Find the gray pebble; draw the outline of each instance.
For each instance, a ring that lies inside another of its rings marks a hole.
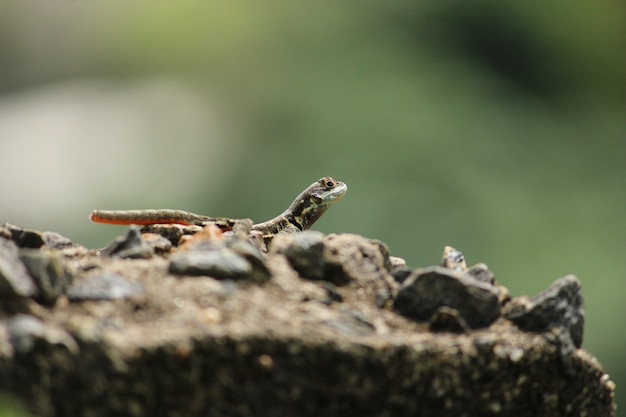
[[[22,262],[20,261],[17,248],[12,242],[4,239],[0,239],[0,298],[31,297],[38,294],[38,288]]]
[[[151,258],[154,253],[154,249],[142,240],[139,227],[133,225],[129,227],[128,231],[123,235],[117,238],[104,248],[102,249],[101,254],[103,256],[127,258],[137,259],[138,258]]]
[[[74,246],[70,239],[55,232],[47,231],[43,231],[42,235],[45,245],[51,249],[59,249],[57,250],[63,249]]]
[[[169,266],[169,272],[176,275],[210,276],[219,279],[239,279],[249,277],[253,270],[250,262],[245,259],[233,250],[225,247],[218,247],[208,250],[192,250],[179,252],[172,256]]]
[[[291,266],[295,270],[304,278],[319,280],[325,279],[327,275],[327,262],[324,255],[324,234],[316,231],[304,231],[304,232],[293,235],[290,244],[280,251],[285,255]]]
[[[457,311],[470,328],[475,328],[489,325],[499,317],[498,291],[492,286],[481,282],[461,272],[437,266],[417,270],[402,284],[394,301],[394,309],[407,317],[419,320],[430,320],[441,306],[451,307]]]
[[[266,281],[271,277],[271,273],[265,264],[267,257],[256,245],[247,239],[236,238],[227,240],[227,247],[231,249],[239,255],[246,259],[252,267],[253,271],[253,279],[260,281]]]
[[[580,282],[574,275],[569,275],[555,281],[549,288],[514,309],[515,303],[510,308],[505,310],[504,316],[515,324],[521,329],[531,331],[541,332],[553,328],[560,328],[570,335],[575,346],[580,348],[583,340],[584,316],[583,301]]]
[[[30,249],[22,249],[19,253],[19,258],[26,267],[31,277],[33,278],[39,289],[39,294],[38,299],[44,304],[53,304],[59,296],[63,294],[70,284],[72,278],[61,255],[57,253],[49,251]]]
[[[132,297],[141,294],[144,290],[143,284],[136,282],[130,282],[120,275],[108,272],[103,272],[98,274],[89,276],[85,279],[76,282],[68,289],[68,298],[72,301],[99,300],[112,300]]]
[[[495,274],[488,269],[487,265],[483,263],[479,263],[467,269],[467,273],[480,281],[488,284],[495,285]]]
[[[184,235],[192,235],[202,230],[202,227],[195,225],[184,226],[175,224],[157,224],[153,225],[146,225],[141,228],[141,233],[152,233],[160,235],[170,241],[173,246],[177,246]]]
[[[164,254],[169,252],[173,246],[170,240],[166,238],[159,234],[146,233],[142,233],[142,239],[144,243],[151,247],[155,253],[160,254]]]
[[[14,350],[18,353],[23,354],[27,354],[36,349],[45,348],[45,345],[62,345],[70,351],[74,353],[78,352],[78,346],[74,339],[65,331],[50,324],[46,323],[31,315],[23,314],[18,314],[8,321],[9,340]],[[44,343],[36,343],[39,341]]]

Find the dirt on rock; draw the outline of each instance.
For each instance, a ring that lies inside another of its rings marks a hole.
[[[351,234],[327,235],[312,231],[275,237],[268,248],[248,236],[211,230],[174,233],[166,227],[156,235],[177,236],[171,248],[152,233],[131,228],[107,250],[87,250],[58,236],[6,225],[0,228],[0,390],[16,395],[37,416],[416,416],[615,416],[614,385],[593,357],[581,349],[583,314],[580,283],[572,276],[557,281],[545,292],[533,298],[497,298],[504,287],[475,278],[471,273],[438,267],[413,269],[398,265],[382,242]],[[488,292],[490,307],[483,310],[479,304]]]

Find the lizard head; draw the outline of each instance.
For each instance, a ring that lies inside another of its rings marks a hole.
[[[330,206],[343,197],[347,190],[346,184],[340,181],[337,181],[330,177],[324,177],[309,186],[301,193],[296,198],[285,214],[293,216],[290,220],[296,224],[302,230],[309,229],[311,226]]]

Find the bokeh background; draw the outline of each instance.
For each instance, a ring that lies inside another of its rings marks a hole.
[[[301,189],[326,174],[347,182],[350,192],[314,226],[320,231],[357,233],[386,242],[394,255],[405,258],[411,267],[437,264],[444,244],[462,249],[469,263],[486,262],[513,295],[535,295],[558,278],[574,272],[582,282],[587,311],[584,347],[597,357],[619,387],[626,384],[626,261],[626,102],[625,9],[622,1],[512,2],[485,0],[299,2],[189,1],[51,1],[21,0],[0,4],[0,221],[37,229],[57,231],[88,247],[100,247],[125,229],[89,223],[91,209],[176,208],[204,214],[265,220],[281,212]]]

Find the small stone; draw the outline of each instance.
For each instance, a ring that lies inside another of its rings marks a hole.
[[[36,230],[30,229],[26,229],[7,223],[2,226],[7,229],[11,232],[11,238],[16,245],[21,248],[39,248],[45,244],[45,242],[41,232]]]
[[[392,271],[391,275],[397,283],[401,284],[410,276],[413,271],[413,269],[409,268],[399,268]]]
[[[172,256],[169,266],[169,273],[177,275],[210,276],[217,279],[239,279],[249,277],[253,270],[251,265],[248,261],[231,249],[221,246],[217,246],[210,250],[194,250],[179,252]]]
[[[498,298],[500,306],[503,306],[507,304],[511,299],[510,293],[508,289],[504,286],[500,285],[495,285],[495,287],[498,291]]]
[[[47,345],[60,345],[64,346],[71,352],[78,353],[78,346],[75,340],[65,331],[50,324],[48,324],[31,315],[23,314],[19,314],[9,320],[8,324],[9,338],[11,344],[16,352],[20,354],[27,354],[35,349],[42,348],[40,341]]]
[[[488,269],[487,265],[483,263],[479,263],[467,269],[467,273],[480,281],[488,284],[495,285],[495,274]]]
[[[348,336],[363,335],[371,334],[376,331],[376,327],[370,318],[356,309],[345,306],[341,306],[339,309],[339,316],[323,320],[323,324],[337,333]]]
[[[303,231],[305,232],[293,235],[290,244],[279,252],[284,253],[292,268],[296,270],[302,277],[317,280],[323,280],[327,275],[327,269],[326,260],[324,256],[324,234],[316,231]]]
[[[248,240],[235,237],[234,239],[230,239],[226,241],[227,247],[231,249],[244,258],[251,264],[253,271],[253,279],[260,281],[268,280],[271,276],[271,274],[265,263],[267,258],[265,254],[261,252],[258,246]]]
[[[11,229],[9,229],[3,225],[4,226],[0,226],[0,238],[11,240],[12,234],[10,230]]]
[[[442,331],[445,332],[461,333],[469,331],[471,329],[457,310],[453,308],[442,306],[435,313],[431,318],[429,322],[429,328],[431,331],[438,332]]]
[[[101,254],[102,256],[126,258],[130,258],[134,259],[141,258],[145,259],[153,256],[154,252],[153,248],[142,240],[139,227],[133,225],[129,227],[128,231],[123,235],[117,238],[104,248],[102,249]]]
[[[253,225],[253,221],[250,219],[236,219],[232,227],[232,231],[235,237],[241,240],[245,240],[248,236],[252,230]]]
[[[34,280],[39,290],[39,294],[38,299],[44,304],[54,304],[58,297],[64,293],[71,283],[71,276],[61,255],[57,253],[47,250],[22,249],[19,254],[20,259],[27,269],[30,275]]]
[[[0,239],[0,298],[27,297],[31,297],[38,294],[37,286],[24,265],[20,260],[17,248],[13,242],[4,239]]]
[[[458,250],[450,246],[445,246],[443,252],[442,258],[440,266],[449,269],[457,271],[466,271],[466,262],[463,254]]]
[[[542,332],[552,328],[560,328],[569,333],[574,344],[578,348],[582,346],[584,325],[584,312],[580,281],[573,275],[569,275],[555,281],[550,287],[523,304],[515,303],[503,315],[521,329],[529,331]]]
[[[57,249],[59,250],[68,248],[74,246],[74,245],[70,239],[55,232],[46,231],[42,233],[42,236],[46,246],[51,249]]]
[[[499,315],[498,292],[493,286],[482,283],[464,273],[441,267],[431,267],[429,268],[419,269],[402,284],[394,301],[394,309],[408,317],[419,320],[430,320],[440,307],[444,306],[456,309],[471,329],[487,326],[497,319]]]
[[[110,300],[128,298],[141,294],[144,290],[143,284],[136,282],[130,282],[123,277],[119,275],[105,271],[88,277],[73,284],[68,291],[68,298],[72,301],[99,300]]]
[[[154,233],[142,233],[141,237],[144,242],[148,245],[153,248],[154,252],[158,254],[164,254],[169,252],[173,246],[170,240],[158,234]]]
[[[192,225],[186,226],[175,224],[156,224],[152,225],[146,225],[141,228],[141,233],[145,234],[152,233],[160,235],[170,241],[173,245],[177,247],[183,236],[190,236],[202,230],[202,227],[197,225]]]
[[[389,256],[390,271],[392,271],[399,268],[406,268],[407,266],[406,261],[402,258],[394,256]]]

